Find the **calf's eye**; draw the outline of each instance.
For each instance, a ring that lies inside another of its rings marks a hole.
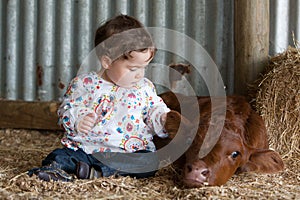
[[[234,159],[238,157],[240,154],[240,152],[239,151],[235,151],[231,153],[231,157]]]

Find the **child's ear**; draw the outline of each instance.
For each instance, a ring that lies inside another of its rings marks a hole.
[[[100,60],[101,64],[104,69],[109,69],[110,66],[112,62],[110,58],[107,56],[105,55],[101,57]]]

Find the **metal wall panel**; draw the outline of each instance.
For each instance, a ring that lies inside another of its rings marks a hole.
[[[19,89],[18,86],[20,81],[19,79],[20,69],[19,71],[20,62],[19,64],[20,53],[19,48],[20,50],[20,45],[21,41],[19,39],[19,34],[20,32],[18,31],[19,27],[20,19],[20,6],[18,1],[17,0],[13,0],[8,2],[7,7],[7,16],[6,21],[7,27],[5,31],[6,41],[6,48],[3,50],[6,51],[6,55],[5,70],[4,68],[5,73],[6,89],[6,93],[7,97],[11,99],[15,99],[17,98],[19,93]]]
[[[20,87],[19,92],[19,98],[24,99],[28,99],[32,100],[35,98],[36,82],[36,53],[37,39],[36,41],[37,35],[37,0],[31,1],[23,1],[23,8],[21,12],[22,17],[24,20],[20,28],[22,30],[20,31],[21,35],[20,38],[24,38],[19,42],[21,43],[20,47],[20,54],[19,61],[20,59],[19,67],[21,72],[20,76],[21,83],[18,83]],[[34,91],[32,92],[25,92],[27,91]]]
[[[5,85],[4,86],[5,80],[5,73],[4,71],[5,67],[4,63],[5,57],[4,51],[5,53],[4,47],[6,46],[5,39],[6,38],[4,30],[5,30],[6,26],[6,22],[5,18],[6,14],[6,2],[2,1],[0,1],[0,57],[1,55],[0,64],[0,98],[6,96],[4,91]]]
[[[290,45],[294,46],[293,33],[295,37],[294,39],[298,41],[300,40],[300,0],[270,0],[270,55],[273,55],[282,52]]]
[[[51,100],[58,100],[64,93],[68,83],[76,74],[82,62],[92,49],[94,33],[97,27],[107,19],[120,13],[134,16],[148,27],[162,27],[174,30],[187,35],[203,46],[216,63],[226,86],[228,95],[233,92],[233,8],[234,0],[106,0],[0,0],[0,53],[1,57],[0,64],[0,98],[11,99],[20,99],[28,101],[38,100],[46,101]],[[282,51],[289,45],[294,44],[290,33],[294,31],[296,39],[299,39],[300,33],[299,21],[300,17],[300,5],[299,0],[270,0],[271,17],[270,50],[271,55]],[[152,62],[167,65],[173,62],[184,61],[180,57],[160,50]],[[198,95],[207,95],[205,84],[198,73],[192,73],[188,79],[196,90]],[[167,75],[156,69],[147,71],[147,76],[154,80],[160,80]],[[185,52],[193,54],[193,49],[187,48]],[[168,36],[164,36],[163,40],[168,41]],[[164,89],[158,87],[159,92]]]

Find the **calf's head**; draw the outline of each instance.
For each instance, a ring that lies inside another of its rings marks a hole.
[[[183,171],[183,181],[186,186],[191,187],[199,187],[205,185],[211,185],[211,186],[224,184],[230,179],[233,174],[237,173],[253,171],[265,173],[271,173],[279,171],[283,169],[283,163],[278,153],[268,149],[253,148],[244,143],[243,138],[229,132],[223,131],[219,140],[210,153],[202,158],[197,157],[197,152],[190,150],[186,154],[186,159]]]

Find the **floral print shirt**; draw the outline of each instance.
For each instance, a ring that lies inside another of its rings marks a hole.
[[[138,150],[144,150],[155,151],[155,146],[152,140],[154,133],[161,137],[167,137],[168,135],[164,129],[160,119],[163,113],[169,112],[169,109],[162,100],[156,93],[153,83],[144,78],[140,81],[131,89],[122,88],[101,78],[95,71],[90,73],[77,76],[71,82],[66,92],[62,103],[58,110],[59,122],[67,132],[61,141],[64,146],[76,150],[80,148],[88,154],[99,152],[134,152]],[[88,134],[81,133],[76,130],[76,124],[85,116],[90,113],[96,113],[96,124]]]

